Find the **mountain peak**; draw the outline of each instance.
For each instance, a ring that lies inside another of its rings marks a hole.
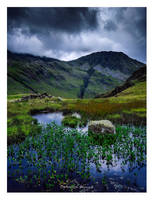
[[[8,51],[8,94],[24,93],[28,93],[31,91],[36,91],[40,93],[46,92],[51,95],[58,96],[74,98],[78,97],[83,98],[90,98],[94,97],[98,94],[104,93],[118,86],[124,82],[132,73],[143,66],[143,63],[142,63],[130,58],[122,52],[105,51],[97,52],[91,54],[72,61],[67,62],[62,61],[52,58],[43,57],[26,54],[13,53]]]

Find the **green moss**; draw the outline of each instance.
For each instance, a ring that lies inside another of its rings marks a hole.
[[[66,115],[62,121],[62,124],[65,126],[70,126],[68,127],[74,128],[78,126],[80,122],[80,119],[77,118],[73,116],[69,115],[67,117]]]
[[[107,118],[110,119],[120,119],[121,117],[121,115],[117,113],[118,114],[107,115]]]

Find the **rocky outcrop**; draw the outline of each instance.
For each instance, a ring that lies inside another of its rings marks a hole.
[[[105,94],[101,94],[96,96],[95,98],[103,98],[116,96],[121,92],[134,85],[136,84],[134,83],[146,81],[146,64],[145,66],[134,72],[126,81],[123,85],[117,87],[113,90],[112,91]]]
[[[17,101],[27,101],[33,99],[37,99],[37,98],[41,99],[46,98],[52,98],[52,96],[47,94],[48,93],[45,93],[41,94],[32,94],[27,96],[23,96],[20,100]]]
[[[88,124],[88,131],[98,134],[105,134],[110,133],[115,134],[115,127],[112,123],[111,121],[107,120],[101,120],[97,121],[90,121]]]

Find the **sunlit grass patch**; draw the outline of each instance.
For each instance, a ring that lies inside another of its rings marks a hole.
[[[117,113],[116,114],[112,114],[111,116],[111,114],[107,115],[107,118],[110,119],[120,119],[121,117],[121,115]]]
[[[128,95],[124,96],[112,97],[109,98],[110,103],[126,103],[138,101],[146,101],[146,95],[142,94],[144,95],[138,95],[128,96],[130,95],[126,96]]]
[[[134,86],[130,87],[127,89],[118,94],[118,96],[124,96],[122,95],[131,96],[139,96],[146,95],[146,82],[138,82],[140,83],[136,83]]]
[[[146,108],[142,107],[144,108],[135,108],[128,110],[123,110],[122,112],[126,114],[133,114],[131,115],[135,114],[140,117],[146,118]]]
[[[24,96],[29,95],[31,94],[17,94],[15,95],[8,95],[7,99],[8,97],[8,100],[19,99]]]

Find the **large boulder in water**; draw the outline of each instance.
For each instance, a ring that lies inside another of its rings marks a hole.
[[[88,124],[88,131],[99,134],[103,134],[110,133],[115,134],[115,127],[112,123],[111,121],[107,120],[100,120],[96,121],[90,121]]]

